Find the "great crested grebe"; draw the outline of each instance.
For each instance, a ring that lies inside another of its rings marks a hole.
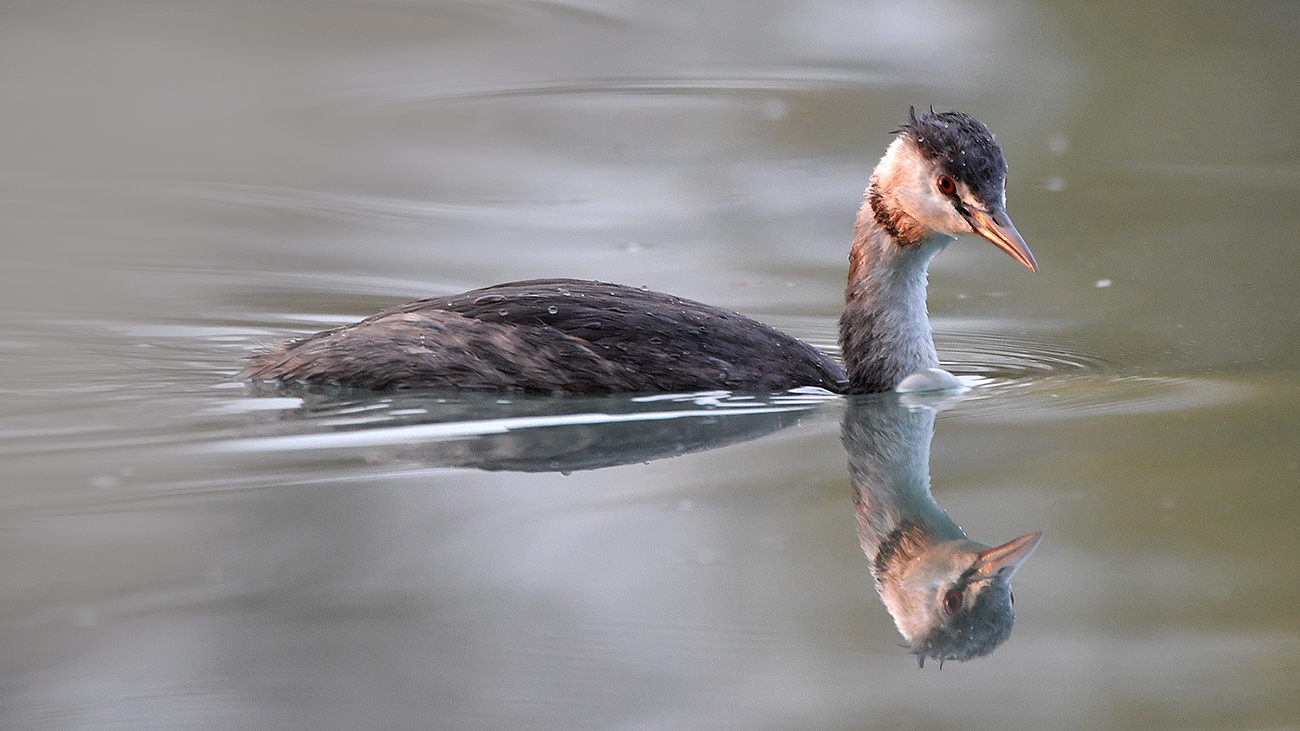
[[[355,323],[264,349],[249,358],[240,377],[254,381],[302,382],[370,389],[442,387],[596,394],[674,392],[720,389],[771,393],[807,385],[843,393],[871,393],[894,389],[906,376],[939,366],[925,304],[927,271],[930,259],[958,235],[975,232],[1035,272],[1034,258],[1004,210],[1007,162],[987,127],[963,112],[928,112],[918,118],[913,110],[873,172],[856,223],[839,338],[844,367],[814,347],[743,315],[686,299],[622,285],[570,279],[542,279],[501,284],[456,295],[420,300],[395,307]]]

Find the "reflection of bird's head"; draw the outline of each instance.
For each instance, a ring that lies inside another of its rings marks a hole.
[[[880,593],[899,629],[923,667],[926,658],[961,661],[989,654],[1010,635],[1014,619],[1010,577],[1040,542],[1041,533],[1031,533],[994,548],[964,538],[929,544],[926,534],[916,524],[904,523],[882,542],[873,567]]]

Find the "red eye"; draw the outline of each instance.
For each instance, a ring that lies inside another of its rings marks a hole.
[[[952,615],[958,612],[961,608],[963,599],[962,592],[958,589],[951,589],[945,594],[943,602],[946,613]]]
[[[953,195],[956,191],[955,183],[948,175],[940,175],[937,180],[937,186],[940,192],[946,195]]]

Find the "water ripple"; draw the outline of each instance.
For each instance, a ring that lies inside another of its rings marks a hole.
[[[994,420],[1019,424],[1098,417],[1132,416],[1179,412],[1241,402],[1256,395],[1256,389],[1241,382],[1203,378],[1155,376],[1090,377],[1072,376],[1047,378],[1016,383],[996,384],[974,391],[962,410],[964,416],[984,421]]]
[[[1049,332],[1012,335],[1000,332],[965,331],[960,333],[939,333],[937,344],[945,368],[989,382],[1021,381],[1051,375],[1069,374],[1078,375],[1084,374],[1099,375],[1116,372],[1117,368],[1113,363],[1076,345],[1063,341],[1059,333]]]
[[[343,392],[302,388],[300,399],[280,398],[281,412],[252,433],[199,446],[196,452],[286,455],[305,452],[352,453],[373,461],[416,462],[432,466],[533,471],[568,471],[643,462],[748,440],[798,423],[803,418],[839,401],[837,397],[820,389],[799,389],[772,396],[753,396],[719,391],[647,397],[553,398],[506,394],[419,391],[347,397]]]
[[[1242,401],[1255,395],[1255,389],[1239,380],[1201,378],[1175,372],[1171,374],[1141,365],[1163,360],[1154,353],[1131,349],[1110,359],[1092,352],[1087,345],[1073,341],[1047,326],[1038,331],[1009,334],[965,322],[958,332],[939,332],[936,337],[943,367],[958,375],[971,390],[962,397],[961,418],[1014,423],[1173,412]]]
[[[635,75],[550,79],[526,83],[514,82],[494,85],[482,83],[457,87],[443,82],[364,87],[338,94],[341,99],[368,99],[373,102],[391,104],[486,100],[502,98],[539,98],[584,96],[635,95],[652,96],[730,93],[771,93],[818,90],[854,90],[866,86],[887,87],[898,83],[895,76],[834,67],[806,68],[784,67],[749,73],[734,69],[711,69],[708,74],[668,76],[639,76]]]

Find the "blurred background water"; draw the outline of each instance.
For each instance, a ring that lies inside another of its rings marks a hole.
[[[0,727],[17,729],[1290,728],[1299,727],[1300,483],[1300,6],[1290,3],[520,1],[501,2],[98,0],[7,3],[0,11],[0,556]],[[942,360],[979,387],[941,405],[929,460],[935,498],[972,537],[993,544],[1039,529],[1045,538],[1015,579],[1019,624],[991,658],[918,671],[876,595],[857,538],[840,429],[844,401],[805,393],[758,400],[710,394],[655,401],[249,393],[231,377],[255,344],[348,321],[404,300],[533,276],[576,276],[642,285],[743,311],[833,351],[852,222],[870,172],[910,105],[967,111],[991,126],[1010,161],[1009,211],[1042,266],[1033,276],[980,241],[958,241],[933,263],[929,301]]]

